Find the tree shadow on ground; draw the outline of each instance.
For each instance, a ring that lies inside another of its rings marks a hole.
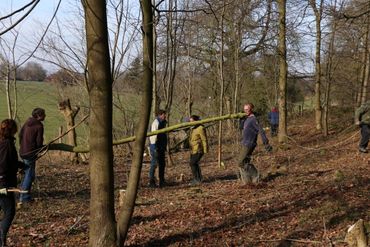
[[[152,215],[144,217],[142,216],[134,216],[131,221],[131,223],[132,225],[141,223],[142,222],[148,222],[153,221],[163,216],[163,214],[155,214],[157,215]]]
[[[295,245],[295,241],[292,240],[295,239],[308,239],[312,236],[312,232],[303,230],[297,230],[299,231],[295,231],[290,234],[283,239],[279,241],[278,242],[276,246],[277,247],[290,247]]]
[[[262,210],[251,215],[249,214],[229,218],[217,225],[210,227],[205,227],[192,231],[182,232],[167,236],[161,239],[153,239],[141,245],[130,245],[131,247],[136,246],[168,246],[175,243],[190,239],[195,239],[199,238],[204,234],[231,229],[239,229],[250,226],[254,224],[263,222],[286,216],[295,212],[315,207],[320,198],[330,198],[327,200],[337,200],[340,196],[340,192],[334,194],[329,186],[323,189],[321,188],[311,193],[309,193],[294,201],[272,208]],[[279,247],[291,246],[292,242],[287,239],[300,238],[307,238],[311,236],[315,230],[319,230],[320,226],[316,226],[317,229],[310,229],[310,231],[303,229],[293,232],[278,244]],[[366,210],[366,206],[359,208],[354,208],[350,210]],[[342,217],[334,220],[338,223],[346,218]],[[352,187],[347,189],[353,189]]]
[[[219,180],[221,181],[225,181],[238,180],[238,176],[236,172],[234,173],[224,174],[222,175],[210,177],[206,179],[203,180],[204,183],[212,183]]]
[[[44,197],[52,199],[58,199],[75,198],[79,199],[88,200],[90,199],[90,190],[88,189],[82,189],[78,191],[60,190],[44,191],[39,193],[35,193],[37,198],[44,198]]]

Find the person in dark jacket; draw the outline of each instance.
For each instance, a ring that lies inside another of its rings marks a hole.
[[[11,119],[6,119],[1,122],[0,127],[0,189],[6,189],[13,188],[17,186],[17,175],[18,169],[22,168],[22,163],[18,161],[18,156],[15,145],[15,140],[14,136],[17,131],[17,125],[15,121]],[[3,217],[0,223],[0,246],[5,246],[7,234],[14,218],[16,210],[15,203],[15,197],[13,192],[8,192],[5,194],[0,194],[0,206],[3,213]]]
[[[189,143],[191,148],[190,162],[191,172],[192,170],[193,179],[192,184],[194,185],[198,184],[202,182],[202,177],[201,170],[199,164],[199,162],[203,155],[208,152],[208,145],[207,138],[204,126],[200,124],[196,125],[191,128],[190,137]],[[192,115],[190,118],[190,122],[199,121],[200,117],[196,115]]]
[[[258,121],[253,112],[254,105],[252,103],[244,104],[244,110],[246,114],[246,118],[244,122],[242,134],[242,149],[239,158],[239,165],[242,179],[246,175],[242,173],[248,173],[248,170],[251,170],[249,166],[251,166],[251,157],[254,150],[257,145],[258,134],[260,134],[262,138],[262,141],[265,146],[266,151],[272,151],[272,147],[269,145],[269,141],[266,136],[265,132],[258,122]]]
[[[150,145],[150,149],[151,161],[149,175],[149,187],[156,187],[155,176],[155,170],[158,163],[159,177],[159,187],[165,186],[165,164],[166,166],[165,159],[165,153],[167,145],[167,136],[166,132],[161,134],[155,135],[149,137]],[[152,123],[151,128],[151,132],[165,128],[167,123],[166,118],[166,111],[162,110],[159,110],[156,117]]]
[[[361,127],[361,137],[359,145],[359,152],[364,153],[368,153],[367,147],[368,147],[369,140],[370,136],[370,101],[367,101],[358,108],[356,109],[355,116],[355,124]]]
[[[271,137],[277,136],[279,123],[279,113],[276,107],[272,107],[271,113],[270,111],[268,114],[268,120],[270,124],[271,132]]]
[[[35,170],[36,161],[38,153],[43,146],[43,141],[44,127],[42,123],[45,118],[45,110],[41,108],[35,108],[32,112],[32,116],[28,119],[22,127],[20,131],[19,137],[20,141],[20,156],[25,164],[24,175],[21,185],[21,189],[29,192],[20,195],[20,201],[18,205],[21,206],[25,202],[29,202],[32,200],[31,193],[31,187],[36,175]]]

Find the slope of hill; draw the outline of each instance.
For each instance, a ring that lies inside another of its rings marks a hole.
[[[329,137],[324,137],[315,129],[311,114],[290,122],[289,133],[290,138],[288,145],[280,146],[274,138],[272,142],[274,150],[271,154],[264,152],[261,146],[257,148],[254,162],[263,175],[262,180],[258,185],[242,185],[238,180],[235,172],[237,168],[236,160],[239,144],[225,141],[223,159],[227,169],[220,169],[217,165],[216,146],[212,147],[210,153],[205,156],[201,163],[204,183],[199,186],[194,187],[189,184],[191,178],[188,164],[189,152],[184,151],[173,154],[174,165],[167,167],[166,175],[170,186],[159,189],[148,188],[148,160],[144,163],[141,184],[133,219],[126,245],[131,246],[331,246],[345,246],[344,239],[348,226],[360,219],[370,222],[370,154],[358,153],[359,130],[352,125],[350,119],[337,114]],[[41,159],[38,166],[38,179],[35,187],[36,201],[29,206],[18,211],[9,235],[10,246],[86,246],[88,242],[89,194],[88,164],[73,166],[62,155],[50,152]],[[115,182],[118,202],[118,191],[125,188],[130,161],[126,159],[117,158],[115,166]]]

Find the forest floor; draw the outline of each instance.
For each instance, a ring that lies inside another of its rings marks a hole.
[[[147,175],[149,167],[148,157],[145,157],[140,188],[126,246],[303,246],[346,246],[344,239],[348,227],[360,219],[370,222],[370,154],[358,153],[359,130],[348,121],[334,118],[329,137],[324,137],[315,129],[311,112],[310,116],[302,117],[289,121],[289,143],[283,146],[278,145],[276,137],[270,141],[274,149],[272,153],[265,152],[262,145],[257,146],[253,162],[261,173],[261,182],[256,185],[242,185],[236,174],[239,145],[238,138],[225,139],[223,146],[223,159],[226,168],[219,168],[217,163],[216,144],[212,140],[211,152],[205,155],[201,161],[201,165],[204,181],[200,186],[190,186],[191,175],[188,164],[189,154],[188,149],[172,154],[173,165],[167,167],[166,175],[169,185],[163,188],[149,188]],[[88,246],[89,204],[89,164],[71,165],[63,155],[53,151],[38,160],[37,169],[38,177],[34,187],[35,201],[17,211],[16,216],[8,236],[9,246]],[[118,156],[115,159],[115,174],[116,202],[118,202],[118,191],[125,188],[130,161]]]

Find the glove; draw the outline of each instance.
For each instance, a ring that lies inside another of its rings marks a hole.
[[[355,124],[356,126],[360,126],[360,121],[356,121]]]
[[[265,150],[268,152],[272,152],[273,149],[271,145],[267,144],[266,146],[265,144]]]

